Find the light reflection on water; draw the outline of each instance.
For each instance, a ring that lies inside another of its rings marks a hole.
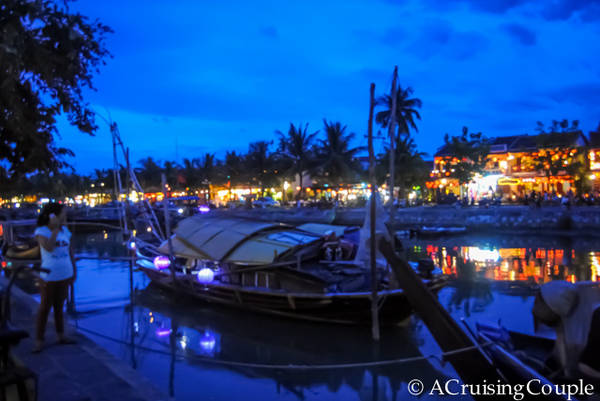
[[[294,371],[207,363],[205,359],[266,364],[336,364],[440,354],[440,350],[425,326],[417,317],[408,326],[384,329],[379,345],[370,341],[370,328],[316,325],[278,319],[220,307],[174,300],[172,295],[153,288],[142,274],[134,273],[135,300],[130,307],[128,263],[82,260],[79,264],[80,273],[76,288],[77,325],[114,339],[109,339],[90,334],[91,338],[137,369],[166,393],[173,394],[179,400],[211,399],[314,400],[356,399],[365,400],[398,400],[412,398],[407,392],[406,382],[418,377],[430,388],[434,381],[457,376],[450,366],[432,358],[404,364],[364,368]],[[509,328],[532,333],[531,304],[536,285],[552,279],[585,280],[597,277],[599,243],[552,238],[547,239],[491,238],[484,240],[469,237],[406,241],[407,257],[412,260],[431,258],[447,273],[455,275],[457,279],[439,293],[440,302],[457,318],[464,318],[471,326],[477,321],[495,322],[499,319]],[[109,233],[104,239],[104,234],[77,236],[78,254],[113,256],[125,254],[117,234]]]
[[[407,253],[410,259],[428,258],[433,260],[435,264],[441,268],[445,274],[459,276],[470,273],[464,271],[464,267],[469,261],[474,265],[474,272],[469,272],[479,278],[484,278],[496,281],[526,281],[532,284],[542,284],[551,280],[584,281],[596,281],[600,279],[600,252],[594,249],[600,249],[600,244],[588,241],[583,247],[577,247],[576,240],[566,240],[556,243],[544,244],[544,239],[525,241],[526,247],[518,238],[511,241],[505,241],[506,247],[491,241],[484,245],[473,244],[468,237],[460,237],[455,239],[421,240],[410,241]],[[592,244],[599,247],[591,250],[587,248]]]

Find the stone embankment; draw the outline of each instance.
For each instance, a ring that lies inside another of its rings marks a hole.
[[[91,340],[78,332],[75,327],[69,326],[68,333],[77,340],[77,344],[69,345],[57,345],[51,316],[46,334],[48,344],[40,354],[31,354],[33,345],[31,337],[22,341],[12,352],[19,365],[24,365],[38,375],[38,401],[45,401],[151,401],[172,400],[155,387],[153,383],[123,362],[110,354]],[[13,327],[26,328],[33,337],[33,321],[39,304],[29,295],[13,286],[11,301]],[[5,288],[7,280],[0,276],[0,288]]]
[[[401,208],[396,211],[396,229],[420,229],[424,227],[465,227],[469,232],[486,231],[512,233],[524,233],[531,232],[555,234],[560,233],[573,235],[578,234],[600,235],[600,206],[585,206],[568,208],[552,206],[537,208],[522,206],[462,207],[446,206],[422,206],[424,207]],[[225,216],[234,216],[266,221],[274,221],[292,224],[300,224],[306,222],[314,222],[345,225],[360,225],[364,222],[365,208],[342,208],[323,210],[308,208],[265,208],[263,209],[249,209],[219,210],[210,213]]]

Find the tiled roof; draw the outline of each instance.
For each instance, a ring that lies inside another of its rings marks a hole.
[[[541,147],[554,147],[579,146],[581,142],[586,143],[588,142],[581,131],[576,131],[572,132],[532,135],[525,134],[519,135],[505,136],[489,138],[490,144],[490,153],[521,152],[533,151]],[[448,148],[445,144],[437,150],[434,156],[437,157],[451,156]],[[600,133],[596,138],[596,142],[600,147]]]

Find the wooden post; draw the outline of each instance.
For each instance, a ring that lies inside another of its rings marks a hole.
[[[126,187],[125,201],[126,203],[124,220],[124,224],[125,234],[129,235],[130,231],[128,226],[129,218],[132,218],[132,225],[135,230],[135,223],[131,211],[131,207],[129,201],[129,195],[132,191],[131,167],[130,163],[129,154],[129,148],[126,148],[125,154],[126,172],[126,178],[127,182]]]
[[[171,236],[170,217],[168,207],[168,194],[166,178],[164,172],[161,177],[163,192],[163,205],[165,226],[167,237],[168,246],[169,252],[170,268],[173,284],[176,284],[175,263],[174,259],[172,241]]]
[[[119,189],[117,183],[117,175],[116,177],[118,165],[117,158],[117,141],[115,136],[115,132],[113,130],[111,125],[111,130],[113,150],[113,189],[114,201],[117,202],[119,201],[119,194],[120,196]],[[121,220],[120,211],[119,216]]]
[[[368,140],[369,162],[369,175],[371,187],[370,208],[370,257],[371,279],[371,304],[372,326],[372,336],[374,341],[379,341],[380,336],[377,300],[377,288],[378,284],[376,266],[376,237],[375,239],[376,198],[375,161],[373,143],[373,117],[375,101],[374,96],[375,88],[375,84],[371,82],[370,91],[370,102],[368,126]]]
[[[398,67],[395,66],[393,74],[391,93],[392,102],[391,109],[390,119],[388,127],[388,134],[390,138],[390,179],[389,184],[390,198],[389,229],[391,236],[392,246],[395,246],[395,232],[394,228],[395,222],[395,209],[394,198],[395,176],[395,134],[396,118],[397,84],[397,77]]]
[[[379,244],[379,248],[391,266],[397,277],[398,281],[411,305],[426,325],[443,351],[447,352],[467,347],[473,347],[473,349],[447,357],[464,382],[469,384],[480,383],[485,379],[490,383],[495,383],[502,379],[492,364],[471,339],[443,307],[439,302],[436,296],[430,292],[421,279],[407,263],[397,255],[389,242],[382,238]]]
[[[130,351],[131,365],[133,369],[137,369],[137,364],[135,356],[135,317],[134,308],[135,302],[133,286],[133,269],[135,262],[135,257],[136,257],[134,249],[129,249],[130,256],[129,263],[129,278],[130,300],[129,321],[130,319]]]

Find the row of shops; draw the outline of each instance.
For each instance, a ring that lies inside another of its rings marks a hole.
[[[427,187],[441,194],[453,194],[475,200],[490,198],[500,198],[504,200],[514,200],[523,198],[533,192],[552,194],[558,197],[577,192],[576,179],[582,179],[588,191],[595,192],[600,191],[600,134],[591,132],[589,139],[580,132],[559,133],[553,137],[554,142],[540,149],[538,136],[524,135],[492,138],[489,155],[483,174],[478,174],[468,183],[461,187],[458,179],[453,178],[453,166],[460,161],[451,155],[446,146],[441,147],[434,157],[434,166]],[[577,177],[573,174],[575,164],[584,174]],[[542,170],[540,164],[545,165]]]
[[[263,188],[246,186],[242,187],[210,186],[200,189],[192,189],[188,188],[184,191],[168,191],[168,199],[176,201],[190,201],[201,204],[211,203],[218,207],[222,207],[232,203],[241,203],[252,202],[264,196],[268,196],[279,202],[290,202],[296,200],[296,195],[300,190],[299,185],[294,189],[286,182],[281,188]],[[84,206],[93,207],[111,202],[114,197],[112,193],[90,193],[56,199],[33,196],[17,196],[4,199],[0,198],[0,206],[7,208],[18,208],[26,204],[43,204],[51,200],[74,206]],[[319,187],[314,186],[303,188],[306,198],[336,200],[347,202],[366,200],[370,193],[370,185],[363,183],[353,185],[345,185],[331,188],[327,185]],[[160,192],[139,192],[133,191],[128,194],[120,194],[120,201],[128,200],[135,203],[145,199],[151,203],[160,202],[164,199],[164,194]],[[385,187],[380,189],[383,198],[389,198]]]

